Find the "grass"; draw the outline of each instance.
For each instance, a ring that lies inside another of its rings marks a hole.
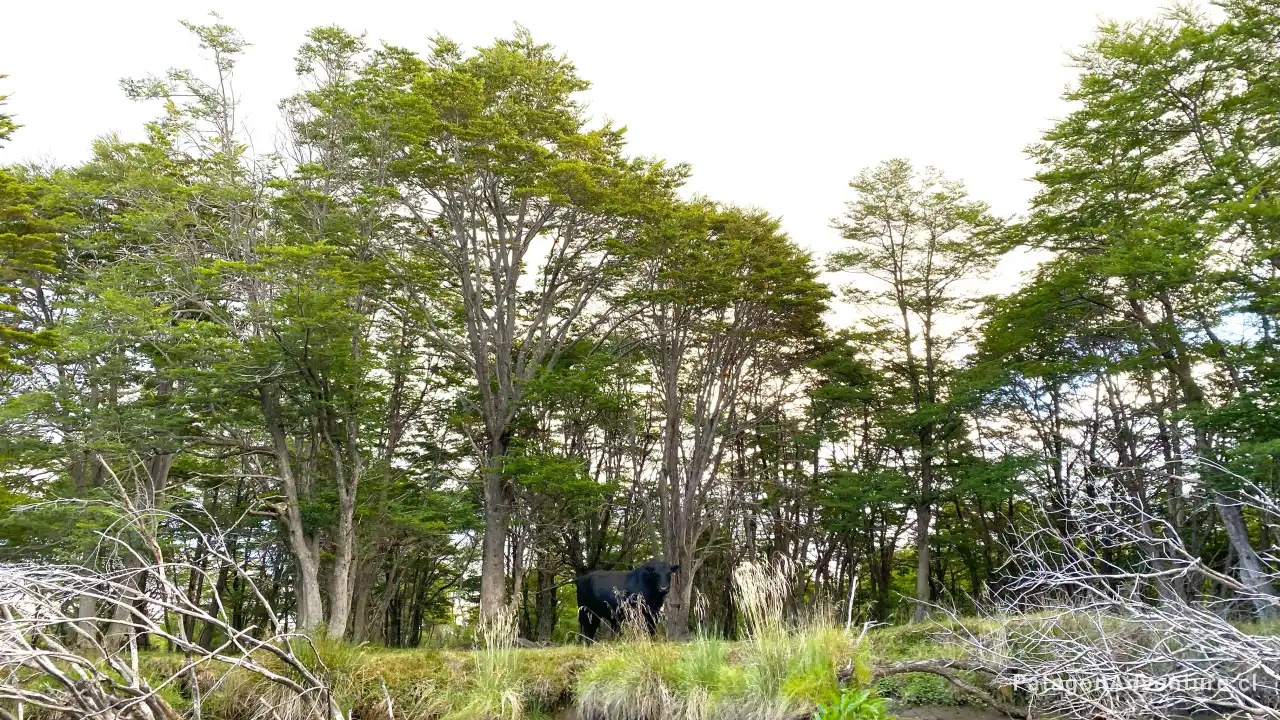
[[[854,662],[853,687],[867,687],[869,663],[883,659],[938,657],[938,647],[921,628],[888,628],[871,631],[859,647],[856,634],[831,627],[788,628],[780,624],[760,628],[739,642],[704,637],[677,643],[632,636],[588,647],[579,645],[524,649],[499,641],[473,651],[393,649],[318,643],[318,655],[328,669],[338,705],[364,720],[389,720],[382,683],[391,697],[396,720],[520,720],[546,718],[565,708],[576,707],[584,720],[717,720],[721,718],[776,720],[810,714],[820,705],[836,704],[841,694],[836,672]],[[205,720],[253,720],[267,704],[277,708],[284,698],[275,688],[241,673],[202,673]],[[943,681],[927,676],[903,676],[875,688],[882,695],[920,704],[959,704]],[[144,658],[156,677],[172,669],[181,658],[155,653]],[[174,689],[166,694],[180,710],[188,701]]]
[[[948,628],[932,624],[876,628],[862,637],[822,623],[792,625],[783,621],[778,589],[746,577],[737,589],[745,619],[739,642],[703,637],[686,642],[655,641],[632,628],[619,640],[588,647],[579,645],[524,649],[516,647],[510,623],[478,628],[475,650],[415,649],[401,650],[318,642],[306,661],[326,667],[338,706],[364,720],[389,720],[385,695],[391,696],[395,720],[537,720],[574,706],[585,720],[718,720],[722,718],[777,720],[808,715],[820,707],[833,708],[852,692],[867,689],[904,705],[959,705],[968,702],[941,677],[908,673],[870,683],[870,667],[898,661],[961,656],[962,650],[944,639]],[[285,720],[296,717],[284,692],[242,672],[218,673],[214,667],[199,670],[205,720],[255,720],[269,707]],[[153,678],[170,675],[183,664],[181,656],[155,653],[144,655],[144,664]],[[964,620],[967,630],[991,634],[1031,618]],[[190,703],[190,693],[183,678],[162,690],[167,701],[180,710]],[[1245,629],[1254,634],[1280,635],[1280,623],[1251,624]],[[852,666],[852,678],[845,689],[837,683],[837,673]]]
[[[788,574],[775,568],[745,565],[734,575],[735,590],[744,619],[745,641],[732,643],[706,638],[687,643],[653,643],[645,635],[633,636],[627,642],[602,649],[577,679],[577,705],[583,717],[625,720],[715,720],[737,718],[748,720],[779,720],[812,712],[818,705],[837,702],[841,691],[836,672],[854,659],[856,639],[848,633],[821,625],[794,628],[783,621]]]
[[[835,673],[850,657],[854,639],[836,629],[737,643],[708,639],[684,643],[621,643],[597,649],[601,654],[578,675],[576,700],[583,717],[628,720],[715,720],[719,718],[746,718],[752,720],[786,718],[812,711],[821,702],[834,702],[840,695]]]
[[[470,651],[451,651],[355,647],[323,642],[317,644],[318,656],[326,668],[338,706],[364,720],[389,720],[383,686],[391,697],[395,720],[520,720],[545,716],[573,702],[576,677],[587,665],[596,649],[579,646],[527,649],[498,645]],[[284,694],[271,684],[242,672],[218,673],[202,671],[200,681],[204,696],[204,720],[255,720],[268,706],[286,720],[294,716]],[[178,656],[154,652],[142,658],[149,675],[160,677],[170,673],[182,660]],[[173,686],[165,692],[174,708],[183,711],[190,703],[190,694]]]
[[[859,645],[857,633],[825,625],[789,626],[765,607],[765,613],[748,614],[743,639],[735,642],[703,637],[686,642],[652,641],[646,633],[628,632],[619,640],[591,646],[572,645],[527,649],[515,647],[510,627],[481,628],[477,650],[400,650],[319,642],[315,651],[328,671],[338,706],[364,720],[389,720],[384,692],[391,697],[395,720],[535,720],[575,706],[583,720],[718,720],[722,719],[777,720],[811,715],[818,707],[838,704],[843,694],[836,673],[853,665],[850,686],[911,704],[962,704],[943,679],[930,676],[902,676],[870,686],[871,663],[956,654],[935,639],[936,629],[913,626],[871,630]],[[268,705],[285,719],[291,717],[286,697],[274,687],[242,673],[217,674],[201,673],[205,720],[255,720]],[[156,653],[145,658],[156,676],[172,671],[181,658]],[[175,687],[166,694],[180,711],[190,697]]]
[[[325,668],[338,706],[364,720],[390,720],[385,696],[390,695],[395,720],[537,720],[571,707],[585,720],[715,720],[733,718],[776,720],[810,715],[821,706],[838,705],[845,691],[867,689],[903,704],[954,705],[966,702],[941,678],[928,675],[902,675],[871,683],[870,667],[887,662],[959,655],[957,648],[943,644],[937,625],[876,628],[859,641],[858,633],[820,623],[793,625],[783,621],[777,589],[738,587],[740,598],[758,597],[740,604],[746,618],[737,642],[702,636],[686,642],[666,642],[630,628],[620,639],[592,646],[572,645],[529,649],[516,647],[512,627],[501,624],[476,630],[476,650],[391,649],[316,641],[315,651],[302,653],[307,664]],[[285,692],[245,673],[200,669],[204,720],[256,720],[269,708],[285,720],[299,716]],[[182,664],[181,656],[151,652],[142,659],[152,678],[170,675]],[[185,678],[163,690],[167,700],[180,711],[191,703]],[[846,689],[837,681],[838,671],[853,675]]]
[[[338,706],[364,720],[391,720],[386,701],[389,695],[396,720],[519,720],[547,718],[566,708],[576,708],[582,720],[787,720],[823,712],[852,707],[849,700],[868,690],[866,708],[879,707],[876,697],[890,698],[905,705],[958,705],[967,703],[943,678],[924,674],[897,675],[872,683],[870,668],[895,661],[962,656],[962,649],[945,641],[949,628],[932,624],[877,628],[862,636],[819,621],[796,625],[785,620],[785,570],[747,565],[735,575],[735,593],[743,618],[739,642],[703,637],[686,642],[654,641],[634,617],[620,639],[591,646],[572,645],[525,649],[517,647],[510,616],[475,629],[476,650],[394,650],[319,642],[311,662],[326,667]],[[285,720],[292,718],[286,695],[262,681],[235,672],[221,677],[207,672],[205,720],[257,720],[267,703]],[[1001,619],[964,620],[966,630],[977,633],[1001,632]],[[147,658],[157,675],[177,661],[171,656],[158,655]],[[850,677],[843,688],[839,676]]]

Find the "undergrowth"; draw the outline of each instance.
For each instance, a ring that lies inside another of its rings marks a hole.
[[[478,629],[476,650],[391,649],[320,642],[299,654],[311,665],[326,668],[338,706],[364,720],[389,720],[385,696],[391,696],[394,720],[518,720],[544,718],[575,705],[584,720],[717,720],[721,718],[768,720],[809,716],[822,709],[823,717],[842,717],[862,690],[871,691],[857,706],[875,714],[879,698],[889,698],[902,705],[954,705],[966,702],[944,679],[929,675],[900,675],[871,683],[869,667],[893,661],[960,656],[958,647],[945,643],[943,630],[934,624],[873,629],[859,642],[859,634],[816,622],[800,626],[785,623],[766,586],[758,601],[743,603],[745,618],[739,642],[701,636],[685,643],[650,639],[646,632],[628,629],[620,640],[590,646],[574,645],[529,649],[516,647],[509,625]],[[254,720],[274,714],[289,718],[285,694],[261,680],[207,668],[199,672],[206,720]],[[181,665],[181,657],[155,653],[145,657],[154,677],[168,674]],[[190,702],[190,689],[175,685],[165,689],[165,696],[179,709]],[[966,626],[980,632],[991,629],[966,621]],[[749,588],[739,587],[741,597],[749,597]]]
[[[856,638],[844,631],[817,624],[804,627],[788,626],[783,619],[786,596],[785,573],[775,569],[745,565],[734,575],[735,589],[744,618],[744,641],[732,643],[706,638],[687,643],[654,643],[645,634],[633,635],[628,642],[596,649],[598,654],[577,678],[577,703],[584,720],[717,720],[721,719],[778,720],[810,713],[821,705],[836,703],[840,697],[839,670],[854,663]]]
[[[859,643],[857,634],[819,623],[787,625],[766,586],[758,602],[743,606],[746,617],[740,642],[704,637],[685,642],[656,641],[630,628],[620,640],[591,646],[573,645],[525,649],[515,647],[510,627],[480,628],[476,634],[477,650],[389,649],[317,641],[314,652],[300,642],[300,656],[314,667],[325,666],[338,705],[362,720],[388,720],[384,682],[397,720],[513,720],[546,718],[563,708],[578,706],[584,720],[716,720],[721,717],[772,720],[820,713],[823,718],[864,717],[852,712],[876,714],[880,697],[905,705],[959,705],[968,702],[941,677],[925,674],[896,675],[871,683],[868,668],[898,661],[962,656],[961,648],[946,641],[947,623],[874,628]],[[198,673],[205,720],[252,720],[269,716],[290,717],[286,693],[247,674],[203,666]],[[183,664],[181,656],[153,652],[143,657],[152,677],[169,676]],[[161,692],[179,711],[189,706],[191,694],[184,677]],[[968,632],[1000,632],[1002,623],[1028,622],[1028,618],[964,620]],[[1276,625],[1249,627],[1254,634],[1278,634]],[[852,676],[842,689],[837,674]],[[864,700],[854,703],[862,690],[870,691]]]
[[[871,689],[870,698],[885,697],[907,705],[956,705],[964,702],[941,677],[907,674],[870,683],[869,667],[882,662],[958,655],[957,649],[940,643],[936,627],[908,626],[871,630],[859,644],[858,633],[815,623],[800,628],[758,618],[749,621],[741,641],[701,637],[685,642],[651,640],[646,633],[626,632],[621,640],[589,646],[575,645],[528,649],[514,647],[509,631],[493,627],[479,649],[468,651],[356,647],[322,641],[300,653],[312,667],[325,666],[338,705],[362,720],[389,720],[383,686],[391,697],[395,720],[536,720],[575,705],[584,720],[716,720],[722,718],[769,720],[807,716],[824,707],[829,718],[848,692]],[[205,720],[255,720],[273,715],[290,718],[286,693],[244,673],[205,668],[199,673]],[[181,656],[153,652],[143,658],[155,678],[169,673],[181,665]],[[183,684],[166,687],[165,696],[179,711],[190,704],[190,691]],[[837,676],[851,676],[843,689]]]

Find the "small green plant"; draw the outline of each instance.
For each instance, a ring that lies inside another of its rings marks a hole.
[[[891,718],[886,709],[884,700],[873,695],[870,689],[858,691],[846,690],[833,705],[820,705],[813,715],[813,720],[887,720]]]
[[[882,678],[875,686],[875,691],[882,696],[894,698],[904,704],[914,706],[929,706],[940,705],[953,706],[963,704],[964,698],[957,695],[953,688],[947,680],[935,675],[912,673]]]

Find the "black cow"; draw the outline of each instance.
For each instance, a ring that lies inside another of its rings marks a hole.
[[[638,606],[651,635],[655,633],[657,616],[670,589],[672,575],[679,570],[679,565],[672,565],[659,560],[651,560],[630,571],[593,571],[576,579],[580,632],[586,640],[593,641],[602,621],[606,621],[617,634],[625,614],[624,604],[634,608]]]

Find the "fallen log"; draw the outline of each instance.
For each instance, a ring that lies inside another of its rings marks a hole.
[[[875,667],[872,672],[873,682],[888,676],[910,673],[926,673],[941,676],[958,689],[1008,716],[1023,719],[1028,717],[1027,710],[1003,701],[981,687],[958,676],[955,671],[977,672],[993,676],[998,675],[997,671],[976,662],[953,659],[921,660],[903,661]]]

